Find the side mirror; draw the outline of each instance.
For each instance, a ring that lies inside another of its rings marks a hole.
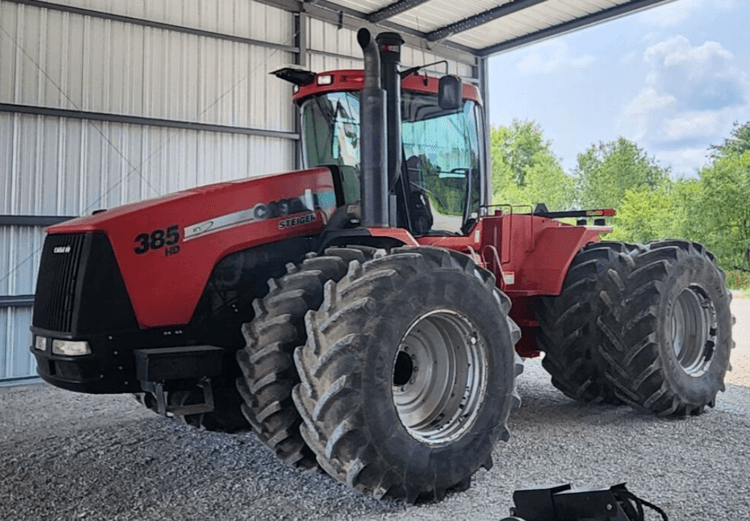
[[[462,81],[460,77],[452,75],[447,75],[440,78],[438,94],[438,103],[440,108],[444,110],[459,110],[462,106]]]

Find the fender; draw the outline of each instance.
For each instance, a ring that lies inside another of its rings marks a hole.
[[[444,247],[464,252],[479,260],[480,265],[495,273],[497,286],[512,299],[510,316],[522,329],[521,339],[516,346],[517,352],[524,357],[534,357],[540,355],[535,338],[535,328],[539,324],[534,311],[535,297],[542,295],[559,296],[569,268],[579,250],[589,243],[600,241],[599,234],[612,232],[612,228],[607,226],[575,226],[552,219],[530,214],[504,213],[480,219],[467,236],[439,237],[419,237],[419,243]]]
[[[48,234],[77,234],[89,232],[104,233],[110,241],[139,325],[143,328],[184,325],[189,322],[213,269],[220,260],[233,252],[294,237],[319,234],[336,209],[336,198],[331,171],[325,167],[211,185],[179,192],[155,199],[130,204],[76,219],[48,228]]]
[[[612,232],[612,228],[608,226],[575,226],[553,219],[527,214],[507,214],[483,219],[482,240],[482,249],[493,246],[497,249],[501,262],[501,272],[495,271],[504,292],[511,297],[528,297],[542,295],[559,296],[568,270],[577,252],[588,243],[600,241],[599,234]]]
[[[599,242],[599,234],[612,232],[612,228],[608,226],[575,226],[553,219],[527,214],[504,214],[480,219],[466,236],[427,236],[416,239],[421,244],[448,248],[469,254],[481,265],[494,273],[497,279],[497,286],[511,297],[531,297],[541,295],[559,295],[569,267],[578,251],[590,242]]]

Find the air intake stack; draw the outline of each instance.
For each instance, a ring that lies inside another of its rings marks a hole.
[[[360,110],[360,151],[361,175],[360,179],[361,199],[361,225],[367,227],[387,227],[389,223],[388,200],[388,157],[386,143],[386,103],[387,95],[381,84],[381,62],[379,49],[368,30],[363,28],[358,31],[357,40],[364,53],[364,65],[365,85],[361,95]]]

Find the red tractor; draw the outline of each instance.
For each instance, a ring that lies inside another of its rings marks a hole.
[[[374,40],[365,29],[357,35],[365,57],[365,69],[318,73],[292,69],[277,71],[278,76],[295,84],[294,100],[301,110],[304,170],[211,185],[104,211],[49,228],[41,260],[32,330],[32,347],[41,377],[55,386],[86,393],[134,393],[151,409],[209,429],[232,430],[248,426],[283,461],[308,470],[319,467],[354,489],[380,498],[441,499],[449,489],[466,489],[478,467],[491,468],[494,441],[508,438],[507,417],[516,402],[514,380],[521,370],[520,359],[545,353],[543,364],[564,394],[585,402],[626,403],[661,414],[695,415],[714,402],[729,365],[732,320],[723,273],[702,245],[676,240],[634,245],[599,241],[609,210],[550,212],[542,205],[525,213],[490,205],[486,126],[479,91],[453,75],[437,79],[399,68],[400,36],[386,32]],[[562,223],[561,217],[579,218],[578,225]]]

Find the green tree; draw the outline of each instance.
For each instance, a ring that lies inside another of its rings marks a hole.
[[[618,209],[613,233],[607,239],[636,243],[643,243],[672,236],[675,227],[671,219],[673,211],[673,201],[665,188],[654,190],[644,187],[635,190],[627,189]]]
[[[712,164],[704,168],[700,174],[701,179],[702,197],[700,207],[694,218],[701,222],[698,228],[702,240],[719,259],[721,264],[725,267],[739,266],[745,269],[750,269],[750,149],[743,152],[731,152],[723,157],[716,158]]]
[[[678,238],[701,242],[705,234],[706,225],[705,220],[701,218],[704,196],[702,181],[696,178],[680,178],[675,181],[670,191],[670,204],[671,212],[664,237]]]
[[[668,168],[661,167],[653,157],[649,157],[645,151],[632,142],[621,137],[616,140],[591,146],[586,152],[579,154],[576,172],[577,189],[580,205],[585,208],[618,208],[623,200],[628,189],[639,193],[667,188],[670,183],[670,172]]]
[[[571,194],[574,186],[572,178],[564,172],[558,159],[551,150],[551,141],[545,140],[540,126],[532,121],[515,120],[508,126],[493,127],[491,136],[493,186],[493,200],[494,204],[534,205],[544,202],[550,210],[559,210],[571,207],[572,201]]]
[[[725,139],[724,143],[720,145],[710,145],[711,154],[714,159],[718,159],[737,154],[741,154],[750,149],[750,121],[743,124],[735,122],[729,138]]]

